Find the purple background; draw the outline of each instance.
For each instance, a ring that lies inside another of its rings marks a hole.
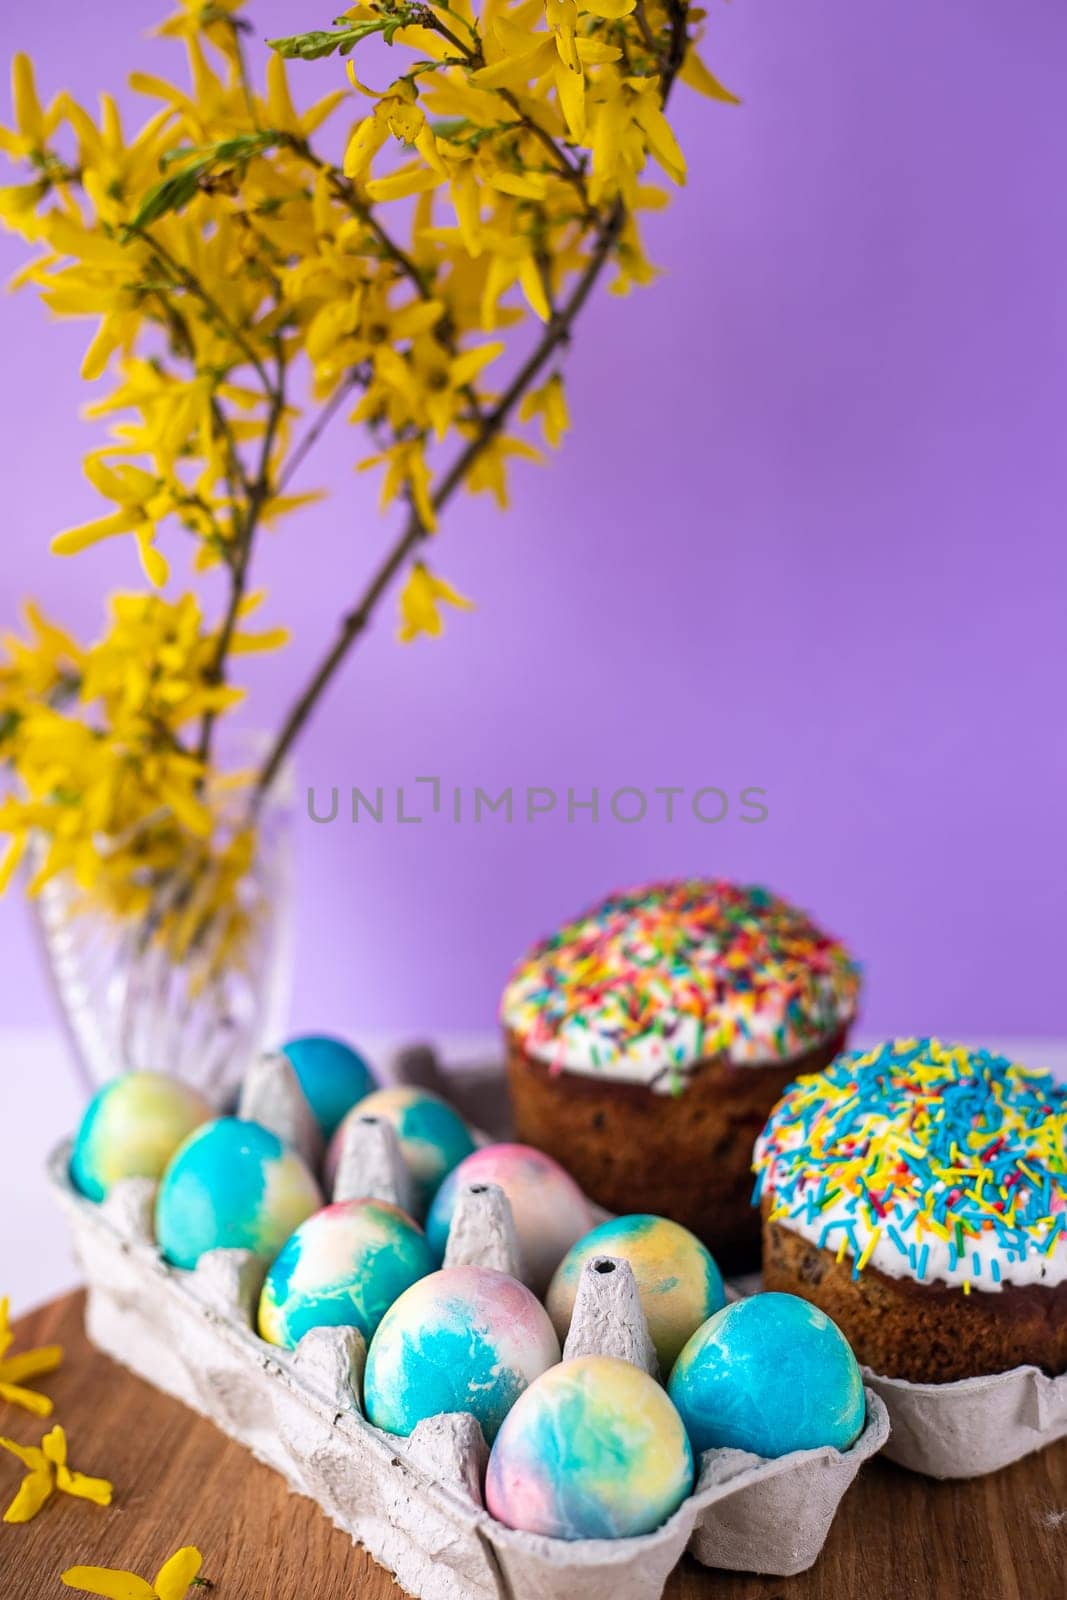
[[[708,872],[762,879],[803,903],[853,944],[868,966],[866,1028],[1019,1036],[1063,1033],[1064,624],[1067,385],[1063,291],[1067,214],[1062,158],[1067,10],[1056,0],[1009,8],[990,0],[747,1],[714,10],[706,58],[746,102],[734,111],[680,92],[676,115],[692,167],[689,188],[647,230],[664,279],[625,302],[603,295],[590,307],[568,366],[574,431],[549,470],[519,469],[507,518],[479,499],[456,502],[431,557],[479,609],[450,619],[444,640],[397,646],[392,607],[359,651],[301,750],[302,783],[374,786],[437,772],[447,785],[676,785],[768,790],[766,825],[523,823],[301,826],[296,1022],[352,1030],[488,1028],[508,965],[530,939],[609,886],[658,874]],[[48,535],[100,509],[79,468],[92,431],[76,417],[86,392],[75,375],[89,325],[54,324],[28,294],[2,301],[4,488],[3,620],[29,592],[85,633],[96,627],[104,588],[139,581],[129,542],[63,562],[46,554]],[[268,613],[294,626],[293,647],[255,672],[253,722],[269,721],[303,675],[388,534],[342,430],[304,480],[334,486],[333,498],[268,540],[257,576],[274,591]],[[44,89],[114,87],[134,62],[166,70],[168,48],[136,38],[158,12],[141,0],[52,3],[5,10],[2,45],[37,57]],[[0,908],[6,1022],[43,1022],[49,1010],[22,907],[13,897]],[[262,34],[328,22],[330,5],[257,0],[250,12]],[[338,82],[336,65],[323,62],[298,81],[318,93]],[[14,270],[23,250],[3,237],[0,268]]]

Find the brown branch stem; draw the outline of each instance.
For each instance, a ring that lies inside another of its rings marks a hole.
[[[592,254],[563,306],[552,316],[541,337],[496,404],[479,421],[476,432],[438,484],[431,499],[436,512],[443,508],[508,420],[515,405],[561,345],[568,340],[572,326],[592,292],[626,221],[627,212],[620,198],[600,221]],[[413,509],[406,526],[370,580],[356,606],[344,618],[332,643],[307,686],[287,714],[273,747],[259,773],[252,806],[258,807],[322,696],[372,618],[379,601],[428,533],[421,519]],[[669,0],[670,34],[660,73],[661,102],[665,105],[685,56],[687,45],[687,0]]]
[[[324,403],[321,411],[297,445],[293,449],[280,474],[276,492],[280,494],[284,492],[305,460],[353,391],[365,379],[361,371],[352,371],[346,375],[330,397]]]
[[[544,333],[495,406],[484,416],[476,432],[435,489],[433,503],[435,511],[443,508],[487,447],[497,437],[519,399],[557,349],[568,338],[572,324],[584,306],[597,281],[624,220],[624,209],[619,202],[601,225],[594,251],[580,278],[559,313],[547,324]],[[376,605],[427,533],[421,518],[413,511],[403,532],[380,565],[354,609],[343,620],[336,637],[304,691],[291,708],[257,780],[257,796],[265,795],[321,696],[357,640],[369,624]]]
[[[277,374],[271,397],[255,478],[250,486],[245,517],[230,570],[230,589],[228,603],[207,674],[209,682],[218,686],[225,681],[226,663],[247,589],[255,534],[265,505],[271,496],[270,467],[274,446],[286,405],[286,372],[284,356],[279,341],[275,347]],[[207,711],[203,718],[197,754],[203,762],[208,760],[217,712]]]

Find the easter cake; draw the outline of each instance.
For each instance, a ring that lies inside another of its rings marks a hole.
[[[826,1066],[843,1047],[858,1004],[859,969],[840,943],[823,932],[801,912],[765,889],[703,879],[656,883],[610,896],[534,948],[513,972],[502,997],[501,1016],[507,1039],[509,1086],[519,1138],[556,1156],[592,1199],[613,1212],[641,1210],[674,1219],[694,1231],[728,1270],[755,1263],[760,1229],[749,1204],[752,1144],[776,1100],[795,1076]]]
[[[943,1383],[1032,1366],[1053,1377],[1067,1370],[1067,1089],[1047,1075],[988,1053],[944,1045],[933,1039],[909,1039],[842,1056],[823,1073],[802,1077],[786,1091],[756,1145],[755,1166],[764,1233],[764,1278],[768,1289],[787,1290],[821,1307],[841,1327],[861,1362],[876,1373],[916,1383]]]

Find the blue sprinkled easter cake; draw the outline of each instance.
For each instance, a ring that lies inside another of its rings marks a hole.
[[[766,1125],[755,1149],[756,1197],[763,1214],[765,1287],[794,1293],[821,1307],[844,1332],[861,1362],[878,1373],[917,1382],[945,1382],[1032,1365],[1052,1375],[1067,1372],[1067,1085],[1004,1058],[927,1039],[906,1039],[839,1056],[826,1071],[801,1077],[785,1092]]]

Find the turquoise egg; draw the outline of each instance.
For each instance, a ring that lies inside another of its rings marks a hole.
[[[350,1113],[351,1117],[375,1116],[389,1122],[395,1130],[403,1160],[414,1181],[417,1209],[423,1215],[445,1177],[476,1148],[469,1129],[457,1112],[438,1096],[413,1087],[397,1086],[380,1089],[363,1100]],[[347,1116],[335,1135],[327,1156],[326,1173],[328,1185],[332,1188],[349,1119]]]
[[[368,1342],[389,1306],[411,1285],[433,1270],[434,1264],[422,1230],[398,1207],[382,1201],[364,1199],[331,1204],[311,1216],[292,1234],[269,1269],[259,1303],[258,1324],[260,1335],[269,1343],[293,1350],[308,1329],[326,1326],[355,1326]]]
[[[70,1175],[75,1188],[92,1200],[101,1201],[116,1182],[129,1177],[159,1178],[180,1144],[197,1128],[215,1115],[207,1101],[179,1080],[150,1071],[126,1072],[104,1085],[92,1099],[83,1116],[71,1150]]]
[[[513,1528],[564,1540],[626,1538],[654,1531],[674,1513],[693,1489],[694,1457],[681,1418],[663,1389],[639,1367],[613,1357],[590,1355],[561,1363],[537,1378],[518,1399],[499,1430],[491,1452],[486,1481],[486,1504],[493,1517]]]
[[[554,1159],[533,1147],[514,1143],[502,1143],[479,1148],[448,1175],[435,1196],[426,1223],[427,1238],[438,1260],[443,1259],[459,1188],[472,1183],[490,1183],[502,1188],[510,1204],[521,1254],[523,1279],[539,1294],[543,1294],[563,1256],[590,1229],[593,1220],[588,1203],[577,1184]]]
[[[546,1304],[561,1341],[567,1337],[581,1273],[587,1262],[602,1254],[623,1259],[630,1265],[662,1373],[667,1375],[685,1343],[705,1320],[726,1303],[721,1273],[709,1251],[691,1232],[676,1222],[646,1213],[613,1218],[589,1232],[570,1250],[557,1269],[550,1286]]]
[[[203,1253],[220,1248],[242,1248],[269,1259],[275,1257],[292,1232],[323,1203],[319,1187],[300,1155],[259,1123],[225,1117],[200,1128],[178,1150],[163,1175],[156,1203],[156,1238],[164,1257],[178,1267],[193,1268]]]
[[[325,1139],[329,1140],[348,1111],[376,1088],[375,1078],[364,1058],[344,1041],[330,1036],[309,1035],[292,1039],[282,1047],[282,1052],[290,1062]]]
[[[729,1304],[709,1319],[685,1345],[670,1376],[668,1390],[684,1421],[695,1453],[711,1448],[737,1448],[768,1458],[825,1446],[847,1451],[865,1425],[865,1399],[861,1374],[852,1350],[835,1323],[820,1310],[790,1293],[768,1292]]]
[[[468,1412],[476,1417],[487,1440],[492,1440],[512,1405],[534,1379],[560,1360],[560,1347],[547,1313],[529,1289],[505,1273],[469,1265],[437,1271],[415,1283],[386,1312],[369,1346],[364,1383],[364,1410],[372,1424],[393,1434],[408,1435],[422,1419],[443,1413]]]

